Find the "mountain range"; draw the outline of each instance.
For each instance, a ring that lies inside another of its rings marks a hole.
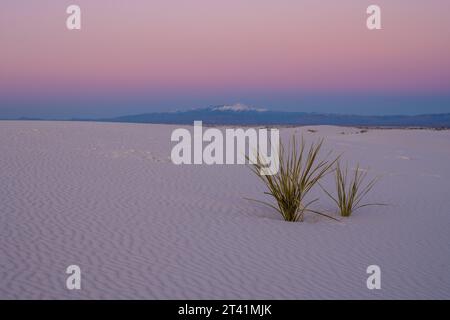
[[[362,115],[328,114],[297,112],[273,111],[249,107],[239,104],[234,105],[223,105],[191,110],[170,112],[160,112],[121,116],[112,118],[92,119],[73,119],[71,120],[113,122],[136,123],[171,124],[191,124],[195,121],[201,120],[205,125],[327,125],[350,126],[372,126],[395,127],[421,127],[450,128],[450,113],[436,114],[408,115],[384,115],[380,116]]]

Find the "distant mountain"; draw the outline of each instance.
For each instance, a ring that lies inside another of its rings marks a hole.
[[[450,113],[446,114],[429,114],[409,116],[403,115],[375,116],[328,114],[297,112],[271,111],[263,109],[253,108],[238,104],[236,105],[223,105],[200,109],[195,109],[184,111],[152,113],[129,115],[114,118],[92,119],[82,119],[85,121],[93,121],[135,123],[174,124],[192,124],[195,120],[200,120],[207,125],[327,125],[350,126],[375,126],[398,127],[439,127],[450,128]]]

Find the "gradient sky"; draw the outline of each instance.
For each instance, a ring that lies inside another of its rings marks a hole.
[[[127,1],[99,0],[2,0],[0,6],[0,118],[27,116],[60,118],[69,117],[106,116],[181,109],[239,102],[269,109],[344,113],[374,114],[450,112],[450,0],[322,0],[131,0]],[[66,7],[75,3],[82,8],[82,31],[66,30]],[[377,3],[382,9],[382,30],[370,31],[366,28],[366,7]]]

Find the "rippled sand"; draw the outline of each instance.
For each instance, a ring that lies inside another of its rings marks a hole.
[[[361,133],[359,129],[322,126],[282,129],[282,138],[303,132],[306,138],[327,137],[325,148],[340,153],[355,166],[357,162],[370,169],[369,175],[383,175],[382,179],[368,198],[370,202],[388,202],[390,207],[366,207],[341,223],[309,215],[304,223],[286,223],[269,208],[247,201],[244,197],[265,199],[260,181],[244,166],[175,166],[170,161],[170,135],[175,126],[68,122],[0,121],[0,299],[69,299],[73,298],[164,299],[240,298],[255,299],[345,298],[377,299],[382,298],[450,298],[450,132],[426,130],[371,130]],[[82,290],[67,291],[65,268],[72,264],[80,265],[82,273]],[[380,265],[382,272],[382,290],[366,289],[366,267],[372,264]],[[319,209],[333,211],[332,203],[323,197]],[[312,195],[322,195],[319,189]]]

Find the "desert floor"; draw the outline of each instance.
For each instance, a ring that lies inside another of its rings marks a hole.
[[[266,200],[264,186],[245,165],[219,166],[176,166],[170,162],[170,134],[177,126],[160,125],[71,122],[0,121],[0,299],[38,299],[107,298],[130,299],[271,299],[336,298],[349,299],[450,298],[450,131],[369,129],[366,133],[359,129],[323,126],[281,129],[285,142],[292,134],[303,135],[308,140],[326,137],[324,151],[333,150],[354,167],[358,161],[364,168],[370,167],[369,176],[382,176],[367,201],[389,203],[387,207],[366,207],[339,222],[309,214],[303,223],[284,222],[274,210],[243,198],[247,197]],[[66,267],[73,264],[80,265],[82,290],[66,289]],[[368,290],[366,268],[374,264],[381,267],[381,290]],[[318,209],[334,212],[333,203],[317,188],[311,196],[321,196]]]

